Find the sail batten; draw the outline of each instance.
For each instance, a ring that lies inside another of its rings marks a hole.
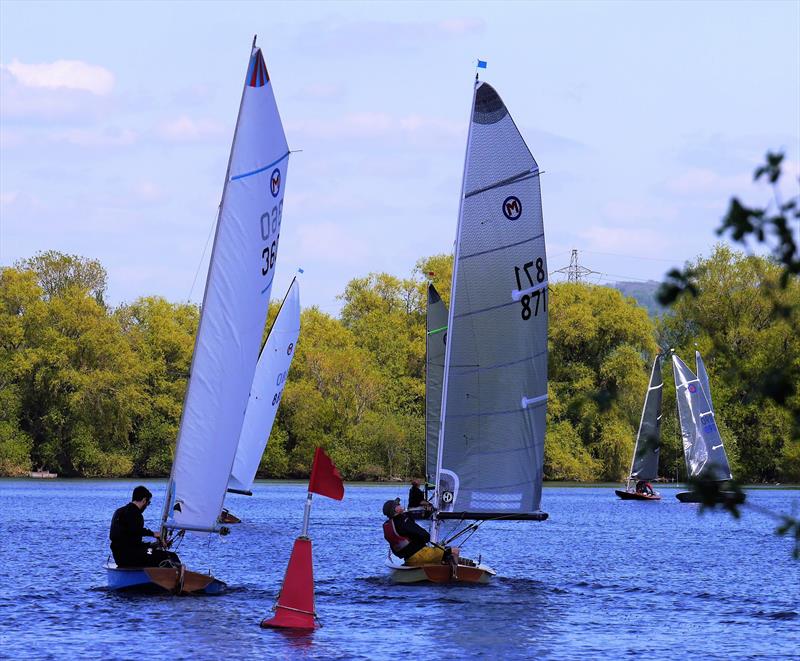
[[[475,89],[468,137],[456,242],[442,400],[436,501],[438,519],[509,517],[541,521],[540,509],[547,385],[547,271],[538,166],[498,94],[486,83],[478,82]]]
[[[270,81],[260,48],[252,47],[226,174],[195,345],[162,522],[163,527],[200,531],[214,531],[223,504],[243,422],[265,322],[278,250],[286,175],[288,148]]]

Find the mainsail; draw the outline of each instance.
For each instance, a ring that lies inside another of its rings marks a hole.
[[[244,419],[267,313],[277,254],[289,151],[261,50],[254,43],[249,61],[222,198],[181,422],[162,522],[165,528],[205,531],[216,530]]]
[[[714,410],[711,394],[708,374],[705,367],[704,362],[699,351],[695,351],[696,365],[696,372],[699,380],[712,411]]]
[[[442,390],[444,363],[447,332],[448,310],[432,283],[428,285],[427,296],[426,337],[426,480],[430,482],[435,478],[437,461]]]
[[[261,458],[266,447],[282,395],[297,343],[300,331],[300,314],[299,283],[295,277],[289,288],[260,355],[255,372],[236,454],[227,490],[242,493],[250,493]]]
[[[663,390],[662,367],[662,354],[657,354],[653,364],[648,390],[646,394],[634,451],[629,480],[652,480],[658,476],[658,466],[660,447],[660,438],[661,412]]]
[[[499,95],[488,83],[476,82],[469,130],[456,243],[447,336],[437,471],[437,518],[493,519],[544,519],[547,515],[540,511],[547,391],[547,365],[548,283],[538,167]]]
[[[729,464],[709,400],[700,381],[677,355],[673,354],[672,363],[685,459],[689,478],[707,481],[726,481],[732,478]]]

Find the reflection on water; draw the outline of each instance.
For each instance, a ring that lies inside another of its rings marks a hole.
[[[620,501],[609,488],[545,488],[543,503],[551,518],[545,522],[488,522],[468,543],[467,551],[498,569],[498,577],[488,586],[394,586],[386,576],[381,504],[406,490],[398,486],[348,486],[344,502],[316,499],[312,516],[317,609],[324,627],[308,634],[259,628],[260,621],[271,613],[302,518],[305,485],[259,482],[252,498],[232,497],[228,504],[246,521],[225,538],[187,536],[179,552],[192,569],[212,572],[231,586],[226,595],[202,597],[149,596],[105,591],[108,523],[114,510],[128,500],[134,481],[0,481],[4,525],[0,603],[4,654],[14,658],[134,658],[163,650],[172,659],[269,658],[371,659],[396,657],[398,649],[447,657],[558,658],[596,657],[619,658],[630,655],[726,658],[764,654],[787,659],[800,649],[798,592],[800,562],[792,561],[787,540],[774,536],[772,522],[747,512],[741,522],[723,514],[697,515],[697,506],[678,503],[667,488],[661,502]],[[748,495],[753,502],[780,511],[790,511],[800,492],[756,489]],[[157,503],[163,496],[164,482],[149,483]],[[154,528],[159,507],[145,515]]]

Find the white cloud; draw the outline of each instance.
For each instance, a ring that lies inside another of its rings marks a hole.
[[[640,247],[643,254],[651,254],[653,245],[662,247],[672,242],[664,234],[645,228],[615,227],[604,226],[600,227],[595,226],[576,233],[588,242],[587,250],[592,250],[630,254],[636,254]]]
[[[4,191],[0,193],[0,206],[7,206],[12,204],[16,201],[18,197],[18,193],[15,191]]]
[[[429,117],[416,114],[400,117],[380,112],[350,113],[333,119],[313,119],[286,121],[287,132],[295,132],[299,141],[310,138],[319,139],[370,139],[386,137],[395,137],[400,140],[450,140],[463,137],[466,129],[463,124],[436,117]]]
[[[176,119],[164,122],[157,127],[156,132],[163,138],[170,141],[181,142],[193,142],[206,139],[210,137],[216,136],[223,132],[224,128],[218,123],[212,120],[202,119],[193,119],[187,116],[182,116]]]
[[[137,133],[129,129],[103,128],[101,129],[70,129],[55,131],[48,136],[52,142],[60,142],[83,147],[103,147],[126,146],[134,144],[138,138]]]
[[[332,246],[347,246],[347,260],[350,264],[368,257],[372,252],[369,245],[354,232],[348,230],[340,224],[325,221],[317,223],[303,223],[298,229],[300,248],[299,252],[302,259],[313,261],[317,263],[333,263],[337,265],[341,265],[341,253],[337,250],[331,250]]]
[[[319,101],[320,100],[335,100],[344,97],[344,87],[340,85],[328,83],[317,83],[307,85],[303,87],[297,92],[296,97],[302,99]]]
[[[163,201],[165,198],[165,193],[163,189],[155,183],[151,181],[140,181],[132,187],[132,191],[135,196],[142,201],[150,203]]]
[[[474,34],[482,32],[486,26],[483,20],[471,18],[453,18],[441,21],[438,26],[443,32],[451,34]]]
[[[680,195],[709,195],[726,197],[736,191],[744,189],[750,185],[753,180],[749,174],[721,175],[707,168],[691,168],[685,172],[669,179],[665,183],[665,187],[668,192]]]
[[[18,82],[27,87],[53,89],[66,89],[86,91],[99,96],[107,95],[112,91],[114,84],[114,75],[108,70],[103,67],[76,60],[57,60],[51,63],[31,64],[25,64],[15,59],[9,64],[0,66],[11,73]]]

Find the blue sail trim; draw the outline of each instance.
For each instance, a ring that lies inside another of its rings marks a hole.
[[[273,167],[288,157],[290,153],[288,150],[285,154],[273,162],[260,168],[256,170],[238,175],[232,176],[229,181],[233,181],[252,176],[258,174]]]

